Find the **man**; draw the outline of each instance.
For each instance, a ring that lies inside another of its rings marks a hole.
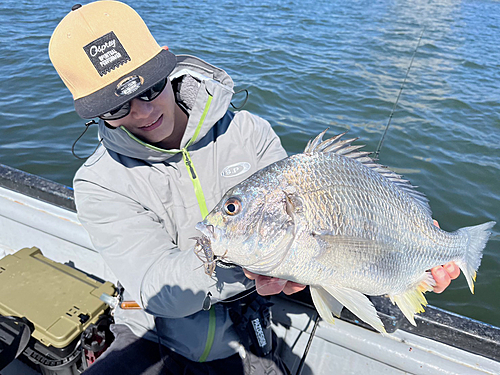
[[[54,31],[49,47],[50,60],[73,95],[76,111],[83,118],[99,118],[99,134],[103,144],[77,172],[74,181],[75,196],[79,219],[87,230],[95,247],[123,285],[122,300],[136,302],[141,309],[130,310],[118,308],[115,313],[114,342],[104,355],[86,371],[90,374],[121,373],[139,374],[178,373],[256,374],[288,372],[274,354],[253,353],[233,323],[227,303],[218,303],[243,292],[255,285],[260,294],[292,293],[304,289],[303,285],[244,272],[238,267],[217,267],[216,277],[212,279],[205,274],[200,261],[192,250],[194,242],[191,238],[200,234],[193,228],[220,199],[228,189],[260,169],[287,156],[268,122],[243,110],[235,114],[227,111],[233,92],[233,81],[224,71],[192,56],[176,56],[156,43],[140,16],[126,4],[113,1],[99,1],[84,6],[75,5]],[[440,292],[459,272],[456,267],[450,273],[440,268],[433,270]]]

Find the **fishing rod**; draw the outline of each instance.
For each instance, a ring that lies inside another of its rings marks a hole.
[[[305,348],[304,352],[297,369],[296,375],[301,375],[302,371],[305,361],[307,355],[309,351],[312,340],[315,334],[315,332],[319,323],[320,317],[317,313],[312,330]]]
[[[417,51],[419,47],[420,43],[426,27],[424,26],[420,34],[417,45],[414,51],[403,81],[397,97],[389,117],[388,122],[386,126],[383,134],[377,147],[374,158],[376,160],[378,160],[379,154],[389,127],[394,113],[401,95],[412,65]]]

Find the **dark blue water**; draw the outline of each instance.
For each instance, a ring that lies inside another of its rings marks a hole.
[[[232,74],[237,90],[247,88],[251,94],[245,108],[270,120],[289,153],[299,153],[311,137],[328,127],[331,134],[349,130],[350,135],[359,137],[368,150],[375,150],[386,125],[420,35],[424,32],[404,89],[380,154],[380,161],[401,173],[428,196],[436,218],[444,229],[450,230],[491,220],[500,221],[500,1],[393,1],[377,0],[353,2],[308,0],[191,2],[151,0],[147,2],[126,1],[141,14],[161,45],[167,45],[176,54],[194,54]],[[49,62],[47,48],[51,32],[74,3],[63,1],[33,2],[4,0],[0,6],[0,162],[68,185],[81,162],[71,155],[71,145],[84,129],[84,122],[74,113],[71,97]],[[500,326],[500,225],[497,225],[487,246],[477,280],[475,295],[471,295],[462,275],[442,295],[428,294],[430,302],[446,309]],[[96,129],[91,129],[76,146],[77,155],[90,155],[96,144]],[[235,105],[245,98],[240,94],[234,98]]]

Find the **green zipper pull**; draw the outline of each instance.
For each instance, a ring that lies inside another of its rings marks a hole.
[[[191,174],[191,178],[194,180],[197,179],[197,176],[195,171],[192,165],[192,164],[191,160],[187,158],[185,163],[187,167]]]

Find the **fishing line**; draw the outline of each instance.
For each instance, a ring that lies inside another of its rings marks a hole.
[[[426,27],[424,26],[422,30],[416,47],[414,51],[409,65],[407,69],[406,74],[403,81],[399,92],[390,114],[389,119],[379,143],[375,153],[374,159],[378,161],[379,154],[389,127],[394,113],[401,95],[412,65],[417,51],[419,47],[420,43]]]
[[[219,299],[217,299],[216,303],[231,303],[237,301],[246,297],[257,291],[262,288],[257,288],[254,286],[246,291],[248,292],[236,298],[232,299],[231,298],[223,300]],[[263,286],[265,286],[264,284]]]
[[[213,297],[216,303],[229,303],[234,302],[246,297],[255,292],[257,292],[267,286],[274,283],[271,280],[270,282],[260,285],[258,288],[255,286],[247,290],[248,293],[242,295],[237,298],[233,299],[229,298],[230,299],[224,299],[224,300]]]
[[[263,284],[258,287],[254,286],[246,291],[247,293],[240,295],[236,298],[231,299],[232,297],[223,300],[212,296],[213,295],[209,292],[208,292],[203,303],[203,309],[207,311],[210,307],[212,298],[214,303],[231,303],[237,301],[246,297],[250,295],[255,292],[257,292],[267,286],[273,283],[271,280],[270,282]]]

